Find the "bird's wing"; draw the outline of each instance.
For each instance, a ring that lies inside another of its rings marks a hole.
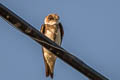
[[[43,35],[45,32],[45,24],[42,24],[40,31]]]
[[[42,46],[42,51],[44,60],[46,72],[46,77],[48,77],[50,73],[49,66],[46,60],[44,54],[44,50]],[[45,25],[44,23],[41,27],[40,31],[43,35],[45,32]]]
[[[63,27],[61,23],[59,23],[60,30],[61,34],[61,43],[64,35],[64,32]]]

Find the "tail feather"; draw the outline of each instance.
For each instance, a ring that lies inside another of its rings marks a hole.
[[[49,67],[48,64],[45,64],[46,73],[46,77],[48,77],[50,73]]]
[[[53,74],[50,70],[50,74],[49,74],[52,79],[53,79]]]
[[[51,72],[50,67],[46,64],[47,65],[46,68],[46,77],[50,77],[49,76],[53,79],[53,72]]]
[[[45,66],[46,76],[47,77],[51,76],[49,77],[53,78],[54,69],[55,59],[56,61],[56,56],[50,54],[50,55],[48,53],[46,57],[44,54],[43,54]],[[43,53],[44,53],[43,47],[42,49]],[[50,59],[52,58],[48,56],[53,56],[51,57],[54,59]],[[48,63],[49,61],[50,63]],[[51,63],[51,62],[52,62],[53,63]]]

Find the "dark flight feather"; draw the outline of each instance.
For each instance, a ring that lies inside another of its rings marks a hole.
[[[60,30],[61,34],[61,43],[64,35],[64,32],[63,27],[61,23],[59,23]]]

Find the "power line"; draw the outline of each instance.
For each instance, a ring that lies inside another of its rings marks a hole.
[[[71,66],[75,69],[83,74],[90,79],[95,80],[108,80],[108,79],[93,69],[86,64],[81,60],[74,56],[64,49],[52,41],[42,34],[36,29],[31,25],[21,18],[14,13],[6,7],[0,3],[0,16],[9,23],[13,25],[13,27],[17,28],[19,30],[30,37],[41,45],[48,49],[50,51],[62,60]]]

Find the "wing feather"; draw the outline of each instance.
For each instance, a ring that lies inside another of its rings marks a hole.
[[[60,30],[61,34],[61,41],[62,41],[64,34],[64,32],[63,27],[61,23],[59,23]]]
[[[41,27],[40,32],[44,34],[45,32],[45,25],[44,23]]]
[[[44,51],[42,46],[42,51],[44,60],[46,73],[46,76],[47,78],[50,74],[50,69],[48,64],[44,56]],[[41,27],[40,31],[43,35],[45,32],[45,25],[44,23]]]

